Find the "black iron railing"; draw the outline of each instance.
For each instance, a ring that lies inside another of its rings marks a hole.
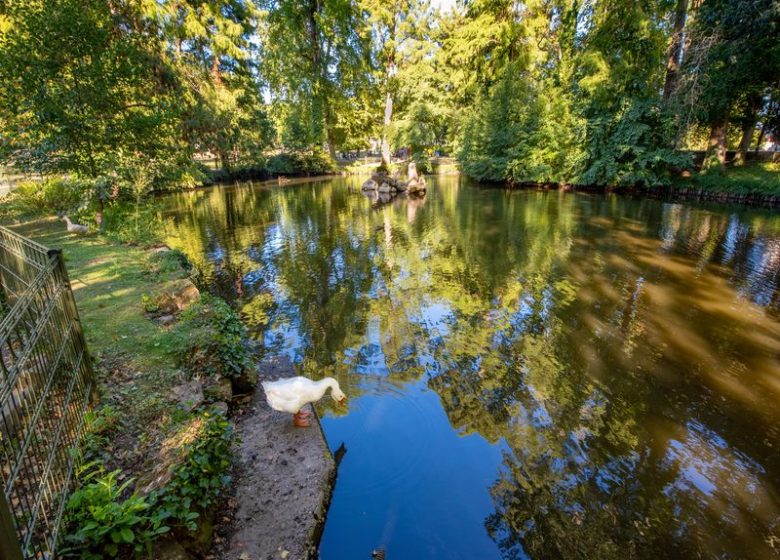
[[[11,560],[53,558],[67,496],[72,487],[74,470],[80,458],[79,448],[93,384],[91,364],[61,252],[49,249],[0,226],[0,484],[0,558]]]

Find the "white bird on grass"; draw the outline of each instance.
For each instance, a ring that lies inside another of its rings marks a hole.
[[[67,231],[82,234],[88,233],[88,226],[74,223],[70,220],[68,216],[63,216],[62,218],[65,222]]]
[[[323,397],[327,389],[331,388],[331,397],[338,403],[343,405],[346,401],[346,396],[340,388],[338,382],[330,377],[315,381],[301,376],[267,382],[263,382],[262,386],[265,392],[268,404],[272,409],[293,414],[294,425],[298,427],[306,427],[310,425],[308,412],[300,410],[307,404],[318,401]]]

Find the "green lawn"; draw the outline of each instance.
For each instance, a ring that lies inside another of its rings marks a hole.
[[[64,224],[56,219],[43,219],[12,226],[14,230],[49,247],[62,249],[90,352],[95,357],[104,392],[125,415],[125,419],[135,428],[143,430],[141,423],[156,420],[164,412],[166,399],[172,385],[178,383],[180,376],[167,340],[167,332],[144,315],[143,294],[152,296],[181,281],[187,275],[177,261],[163,254],[124,245],[113,244],[94,236],[81,236],[66,232]]]
[[[712,171],[696,174],[689,178],[683,179],[679,186],[699,188],[715,192],[723,192],[744,195],[761,195],[780,196],[780,163],[762,162],[764,163],[753,163],[739,167],[729,167],[722,171]]]

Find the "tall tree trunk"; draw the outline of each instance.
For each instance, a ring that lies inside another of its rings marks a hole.
[[[315,99],[312,105],[318,109],[313,116],[316,120],[314,132],[318,142],[321,143],[324,139],[327,144],[330,156],[335,159],[335,144],[333,140],[332,122],[326,85],[325,66],[323,58],[320,28],[317,17],[321,10],[320,0],[311,0],[309,4],[309,29],[311,48],[311,72],[314,79],[314,94]]]
[[[726,160],[726,155],[727,147],[726,142],[728,126],[728,112],[726,112],[724,117],[713,123],[706,153],[703,165],[703,169],[710,169],[714,167],[724,167]]]
[[[758,118],[758,111],[760,110],[763,99],[760,93],[751,93],[748,99],[748,114],[742,125],[742,134],[734,164],[738,166],[743,165],[746,161],[747,153],[750,147]]]
[[[761,148],[761,146],[765,132],[765,127],[766,126],[762,125],[760,130],[755,149],[755,153],[758,154]]]
[[[326,135],[328,148],[328,152],[331,159],[335,161],[337,157],[335,136],[332,124],[330,123],[330,119],[326,119]]]
[[[226,150],[220,148],[218,151],[218,155],[222,169],[228,172],[232,171],[231,170],[231,164],[229,155]]]
[[[683,43],[683,36],[689,0],[677,0],[674,24],[666,70],[666,74],[663,92],[663,97],[666,101],[670,98],[676,87],[679,73]]]
[[[389,129],[392,121],[393,103],[391,92],[390,93],[389,87],[386,96],[384,116],[384,123],[382,135],[382,145],[381,143],[382,160],[381,167],[384,167],[388,172],[390,169],[391,159],[389,137]]]
[[[764,120],[762,123],[761,129],[759,133],[755,150],[756,154],[760,151],[763,140],[766,130],[766,120]],[[769,119],[774,115],[777,108],[778,101],[774,99],[770,99],[770,100],[767,112],[765,116],[765,119]]]

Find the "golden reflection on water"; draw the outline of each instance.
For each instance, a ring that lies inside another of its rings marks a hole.
[[[215,290],[238,301],[254,338],[266,351],[291,353],[305,376],[335,375],[356,396],[365,376],[388,378],[396,385],[423,379],[436,392],[454,430],[507,446],[490,493],[496,508],[484,525],[505,558],[764,557],[780,553],[780,363],[777,281],[780,270],[780,217],[761,211],[708,208],[598,196],[480,189],[451,178],[438,180],[425,200],[397,199],[386,204],[361,195],[356,177],[282,188],[243,187],[206,190],[174,196],[166,202],[171,244],[185,251]]]

